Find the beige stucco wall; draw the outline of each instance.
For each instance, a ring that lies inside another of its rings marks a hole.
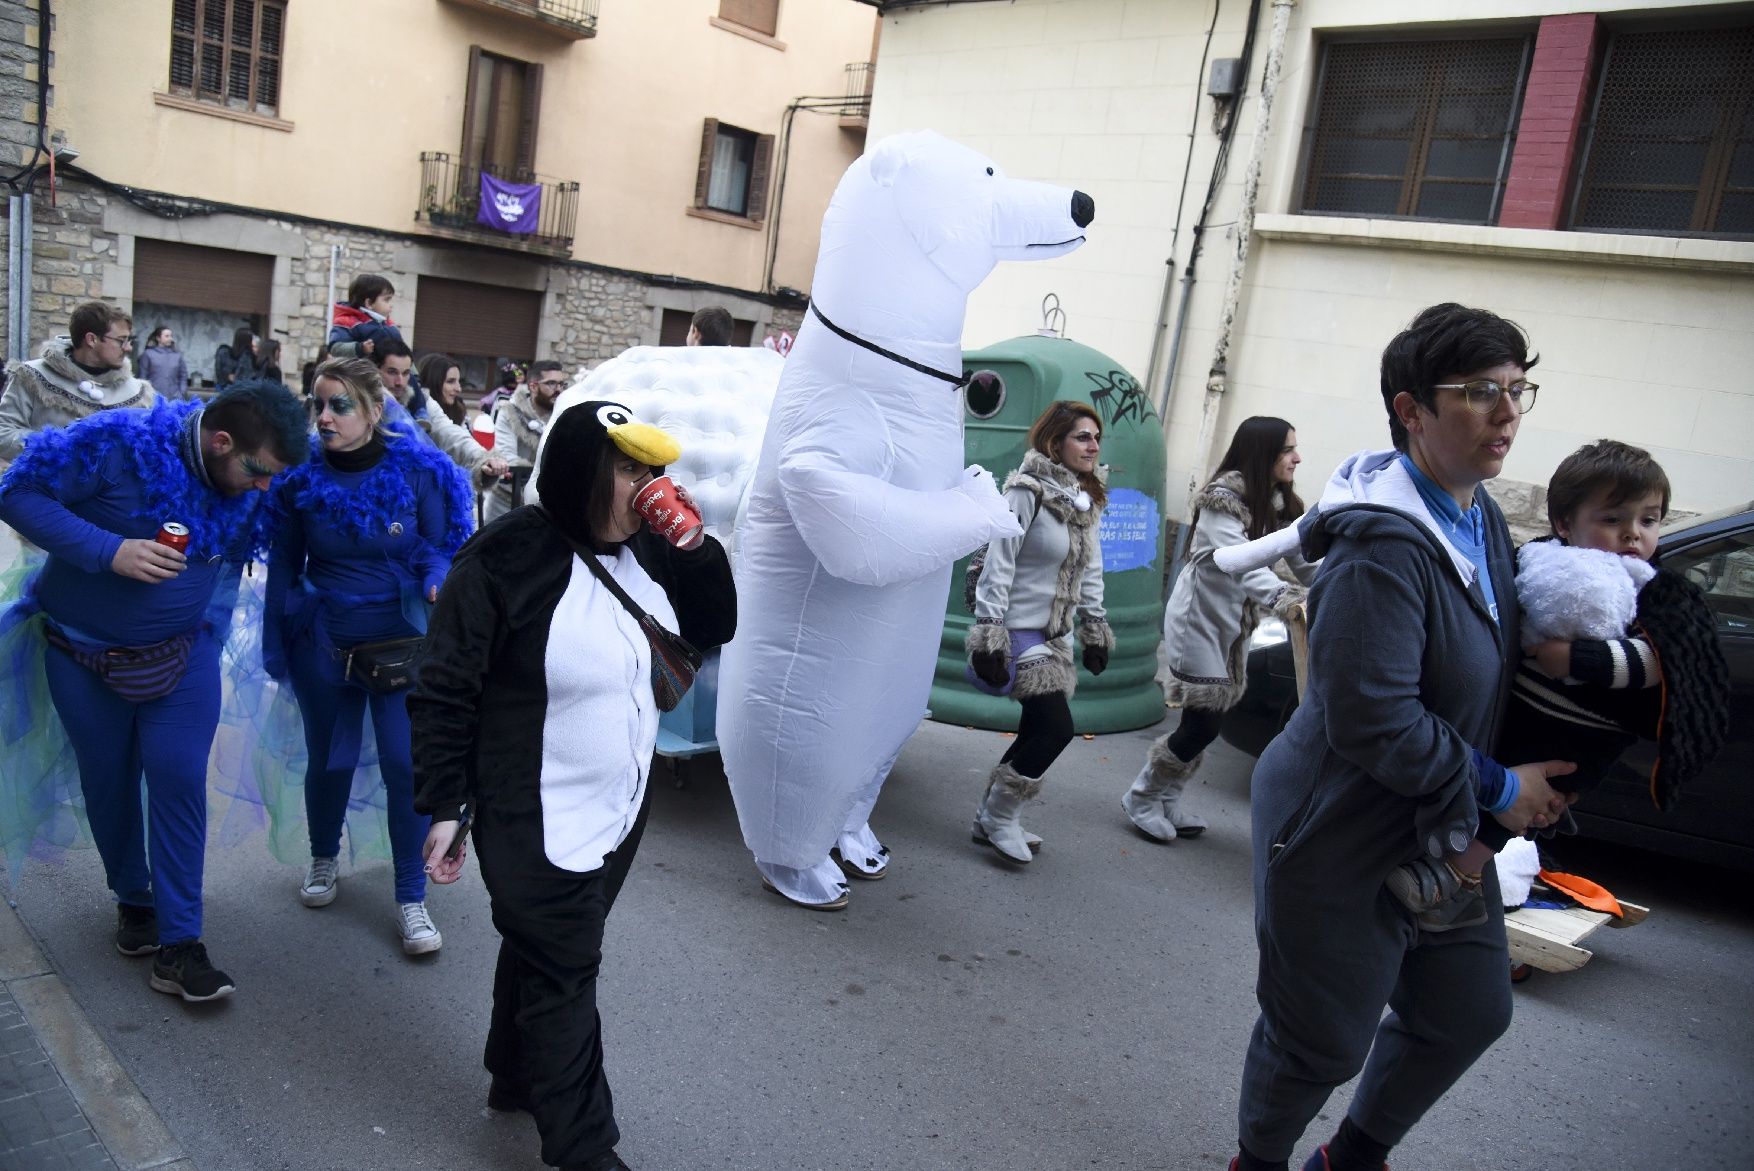
[[[760,291],[767,233],[686,215],[693,200],[703,118],[711,116],[756,132],[778,134],[785,106],[797,96],[842,94],[844,64],[869,59],[875,10],[850,0],[783,0],[778,33],[783,50],[714,26],[718,0],[601,0],[598,36],[573,42],[527,28],[519,20],[435,0],[296,0],[288,9],[280,118],[293,124],[290,132],[157,105],[168,75],[171,0],[85,0],[57,7],[55,104],[50,121],[81,149],[80,165],[113,182],[397,232],[417,232],[421,150],[459,151],[469,45],[545,66],[536,165],[540,175],[582,183],[573,255],[586,261]],[[862,147],[862,137],[841,131],[835,119],[800,115],[791,153],[775,283],[807,289],[822,209],[834,182]]]
[[[1381,347],[1420,307],[1445,299],[1487,305],[1523,323],[1542,357],[1537,380],[1546,387],[1507,465],[1505,477],[1543,484],[1561,456],[1588,439],[1611,436],[1649,445],[1670,471],[1679,508],[1705,510],[1754,498],[1754,379],[1754,244],[1600,236],[1289,216],[1319,33],[1508,20],[1531,29],[1541,15],[1577,11],[1575,3],[1504,0],[1305,0],[1294,8],[1262,176],[1257,227],[1229,364],[1230,392],[1220,410],[1216,459],[1235,424],[1250,414],[1281,414],[1298,427],[1309,487],[1346,452],[1387,443],[1376,373]],[[1181,278],[1218,141],[1199,64],[1213,8],[1170,0],[1016,0],[899,11],[884,17],[871,135],[931,127],[988,153],[1012,174],[1077,186],[1094,196],[1098,214],[1085,249],[1050,263],[1002,266],[971,298],[964,343],[978,347],[1036,328],[1043,293],[1058,293],[1074,337],[1109,353],[1163,395],[1164,354],[1151,363],[1166,275]],[[1177,513],[1198,470],[1197,438],[1246,161],[1250,152],[1271,9],[1264,3],[1251,80],[1197,273],[1168,422],[1169,464],[1166,511]],[[1247,3],[1220,3],[1210,57],[1239,55]],[[1607,12],[1679,5],[1599,0],[1588,7]],[[1307,240],[1295,229],[1312,221],[1324,230]],[[1185,198],[1182,233],[1174,234],[1177,200]]]

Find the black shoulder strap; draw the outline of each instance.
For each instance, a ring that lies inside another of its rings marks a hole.
[[[575,552],[597,578],[623,605],[640,623],[655,622],[626,592],[602,566],[594,552],[562,530],[544,506],[534,505],[538,511]]]

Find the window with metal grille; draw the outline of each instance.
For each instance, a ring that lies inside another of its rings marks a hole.
[[[1611,33],[1589,126],[1571,225],[1576,230],[1754,237],[1754,24],[1729,27]]]
[[[1301,211],[1412,218],[1481,224],[1493,222],[1509,167],[1529,48],[1528,37],[1427,41],[1330,42],[1323,47],[1314,123],[1309,130]]]
[[[172,19],[169,91],[246,112],[273,116],[278,113],[286,0],[173,0]]]

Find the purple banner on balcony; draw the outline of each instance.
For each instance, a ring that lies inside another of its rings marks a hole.
[[[480,174],[480,192],[477,222],[491,228],[513,234],[527,235],[537,231],[541,197],[540,184],[524,184],[502,181],[484,172]]]

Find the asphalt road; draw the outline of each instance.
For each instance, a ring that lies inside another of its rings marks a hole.
[[[1026,822],[1048,840],[1036,864],[1012,871],[968,841],[968,814],[1003,741],[995,734],[926,723],[901,756],[873,824],[895,853],[887,880],[855,885],[853,906],[838,916],[795,910],[759,887],[714,757],[687,765],[681,790],[660,766],[651,826],[610,928],[600,993],[624,1156],[637,1169],[1223,1168],[1232,1151],[1240,1060],[1254,1016],[1246,799],[1250,760],[1219,744],[1192,795],[1214,824],[1201,840],[1160,847],[1130,831],[1117,800],[1142,760],[1151,730],[1073,742]],[[496,940],[478,875],[430,897],[446,948],[427,961],[405,959],[397,945],[388,863],[345,868],[339,900],[316,912],[297,903],[298,870],[272,862],[261,835],[210,849],[206,937],[215,960],[240,982],[232,999],[198,1009],[147,990],[147,962],[119,957],[109,942],[114,919],[94,851],[28,865],[19,907],[96,1027],[202,1170],[540,1168],[532,1122],[487,1112],[481,1054]],[[1653,1167],[1746,1168],[1754,1141],[1754,920],[1741,879],[1632,852],[1573,846],[1564,863],[1654,911],[1640,927],[1595,935],[1596,958],[1581,971],[1520,986],[1513,1028],[1395,1152],[1396,1169]],[[1301,1148],[1326,1140],[1348,1100],[1341,1090]]]

